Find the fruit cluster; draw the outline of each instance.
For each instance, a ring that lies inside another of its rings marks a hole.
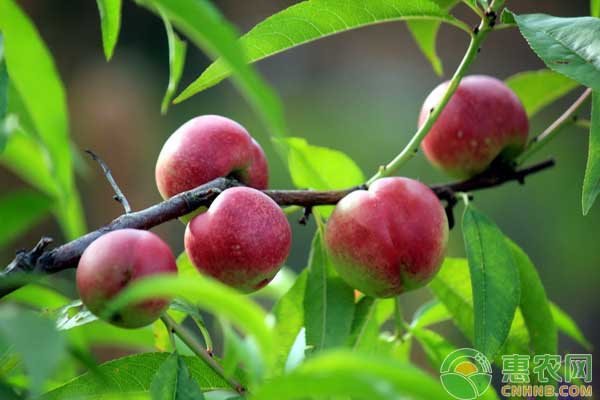
[[[184,239],[186,254],[200,272],[244,292],[254,292],[269,283],[288,257],[291,245],[291,229],[285,214],[275,202],[261,191],[268,187],[268,165],[262,148],[241,125],[224,117],[208,115],[194,118],[175,131],[164,145],[157,160],[155,177],[158,190],[165,199],[199,186],[219,177],[233,177],[246,186],[228,189],[219,194],[208,209],[199,210],[183,218],[187,224]],[[351,286],[370,296],[389,297],[424,285],[435,275],[444,257],[448,235],[448,225],[444,209],[431,189],[418,181],[407,178],[393,177],[378,180],[367,189],[354,191],[339,202],[326,225],[324,241],[329,256],[339,275]],[[522,149],[527,138],[528,122],[523,106],[512,92],[501,82],[491,77],[472,76],[465,78],[422,143],[426,157],[436,166],[453,175],[469,177],[486,170],[495,160],[508,160]],[[81,258],[77,272],[77,284],[82,301],[93,312],[101,316],[107,303],[134,280],[154,274],[175,274],[177,270],[174,256],[168,246],[154,233],[125,229],[105,234],[91,244]],[[106,318],[115,325],[132,328],[146,325],[157,319],[169,303],[169,299],[159,298],[126,307]],[[443,83],[432,92],[424,103],[419,120],[420,126],[443,96],[447,83]]]

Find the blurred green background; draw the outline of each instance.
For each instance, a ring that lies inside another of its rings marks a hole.
[[[199,114],[220,114],[239,121],[261,142],[269,158],[272,188],[292,188],[291,180],[269,141],[265,128],[228,80],[172,108],[166,116],[160,116],[160,103],[168,78],[167,40],[160,20],[132,2],[124,2],[121,36],[112,61],[108,64],[103,57],[96,1],[24,1],[19,2],[33,19],[54,56],[67,90],[72,138],[80,149],[91,149],[105,159],[135,209],[142,209],[161,200],[154,183],[154,162],[165,139],[182,123]],[[282,97],[291,134],[306,138],[312,144],[339,149],[351,156],[368,176],[398,153],[414,132],[421,103],[432,88],[452,73],[468,44],[468,36],[452,27],[442,26],[437,46],[445,68],[445,77],[437,77],[413,41],[404,23],[390,23],[352,31],[303,46],[259,63],[259,69]],[[574,127],[567,129],[535,158],[556,157],[557,168],[529,177],[523,187],[515,183],[475,194],[475,205],[495,219],[503,231],[528,253],[540,272],[550,298],[574,316],[592,343],[598,343],[600,270],[600,204],[585,219],[581,213],[581,187],[587,152],[587,132]],[[517,72],[544,68],[514,28],[491,34],[470,72],[488,74],[503,79]],[[83,155],[78,181],[90,230],[103,225],[122,212],[97,166]],[[214,2],[242,33],[271,14],[295,2],[268,0],[222,0]],[[588,15],[589,1],[509,1],[508,7],[517,13],[541,12],[559,16]],[[10,262],[16,249],[32,246],[42,234],[63,242],[58,227],[49,217],[42,224],[0,250],[1,261]],[[294,245],[288,264],[297,271],[305,266],[314,226],[293,225]],[[434,170],[420,154],[400,172],[430,184],[449,180]],[[578,90],[536,116],[531,123],[531,135],[541,132],[583,89]],[[190,43],[181,89],[197,77],[210,61]],[[175,220],[154,230],[170,243],[176,255],[183,250],[183,225]],[[2,194],[25,185],[5,170],[0,170]],[[464,256],[460,228],[452,230],[449,256]],[[403,297],[409,312],[428,296],[424,289]],[[474,26],[477,19],[462,5],[454,13]],[[565,340],[560,349],[565,353],[578,348]],[[463,212],[458,206],[456,216]]]

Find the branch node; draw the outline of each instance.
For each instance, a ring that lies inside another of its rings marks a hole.
[[[113,198],[122,205],[126,214],[133,212],[127,199],[114,179],[111,171],[107,164],[98,156],[92,151],[88,149],[84,151],[91,156],[91,158],[99,164],[103,172],[105,177],[109,183],[115,193]]]
[[[298,223],[304,226],[307,225],[308,222],[311,214],[312,214],[312,206],[309,206],[304,208],[303,215],[299,218]]]

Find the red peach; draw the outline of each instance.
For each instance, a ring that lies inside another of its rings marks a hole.
[[[271,281],[288,256],[291,244],[291,230],[285,214],[273,200],[260,191],[245,187],[238,187],[226,190],[218,196],[206,212],[193,218],[187,226],[184,239],[186,251],[190,259],[200,272],[207,275],[244,292],[251,292],[259,289]]]
[[[104,317],[103,313],[108,303],[133,282],[143,277],[159,274],[173,274],[177,273],[176,261],[168,245],[156,235],[147,231],[131,229],[124,229],[107,233],[90,244],[84,252],[79,262],[76,274],[76,280],[79,293],[83,303],[91,312],[100,317]],[[111,316],[108,322],[126,328],[138,328],[149,324],[156,320],[169,304],[170,299],[156,298],[128,306],[120,310]]]
[[[381,179],[372,184],[368,190],[357,190],[342,199],[336,206],[326,227],[325,242],[328,253],[339,275],[351,286],[370,296],[379,297],[390,297],[424,285],[434,276],[443,260],[447,244],[448,226],[445,211],[433,191],[423,184],[411,179],[394,177]]]
[[[268,185],[268,168],[265,156],[261,147],[250,135],[244,127],[232,120],[221,116],[211,115],[205,115],[194,118],[183,125],[172,134],[165,143],[158,157],[155,172],[155,176],[158,189],[162,196],[166,199],[184,191],[192,189],[219,177],[232,176],[249,186],[264,190]]]
[[[463,78],[458,88],[423,141],[422,147],[426,156],[433,165],[453,176],[467,178],[482,172],[499,156],[503,159],[510,160],[520,153],[526,144],[529,126],[525,109],[516,95],[501,81],[490,76],[474,75]],[[419,118],[419,127],[423,124],[432,110],[437,106],[449,83],[445,82],[435,88],[424,102]]]

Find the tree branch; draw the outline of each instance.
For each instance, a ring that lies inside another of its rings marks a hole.
[[[123,214],[107,225],[49,251],[44,250],[52,240],[44,237],[31,251],[19,251],[14,259],[0,275],[0,298],[19,288],[23,283],[6,284],[9,279],[19,273],[30,273],[50,274],[76,267],[83,252],[93,241],[104,234],[115,230],[129,228],[146,230],[187,214],[202,206],[209,206],[216,197],[224,190],[241,185],[238,181],[230,178],[219,178],[186,192],[181,193],[167,200],[140,211]],[[479,190],[501,185],[509,181],[516,181],[523,183],[525,177],[554,166],[554,160],[548,160],[517,171],[506,168],[494,168],[467,180],[430,186],[440,199],[446,201],[450,209],[456,204],[455,193]],[[334,205],[344,197],[355,190],[365,189],[364,185],[342,190],[321,191],[305,190],[264,190],[263,192],[281,206],[289,206],[293,205],[308,208],[321,205]]]

